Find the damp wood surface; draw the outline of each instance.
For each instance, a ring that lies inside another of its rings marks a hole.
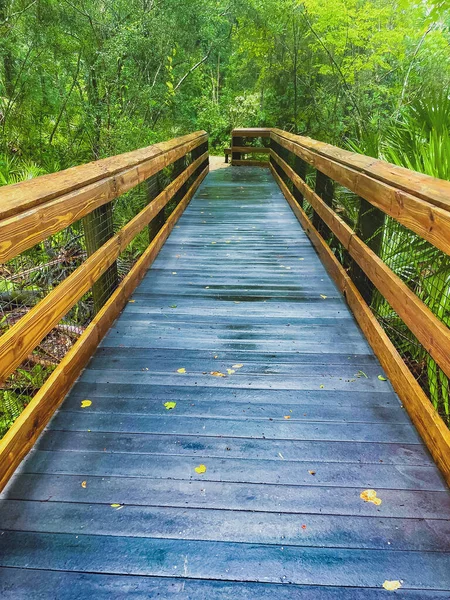
[[[450,597],[450,498],[448,488],[388,380],[376,357],[269,171],[254,167],[234,167],[210,172],[178,222],[152,266],[36,444],[0,496],[0,594],[2,599],[120,599],[129,595],[134,598],[233,599],[379,600],[391,594],[382,587],[385,581],[400,581],[401,587],[392,598],[439,600]],[[381,504],[364,501],[359,495],[366,489],[375,489]]]

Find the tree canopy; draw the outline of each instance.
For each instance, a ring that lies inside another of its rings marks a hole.
[[[0,121],[3,183],[44,171],[53,171],[92,159],[130,150],[201,128],[208,130],[213,148],[219,149],[227,143],[232,126],[275,126],[341,145],[349,140],[373,155],[379,151],[379,139],[388,128],[401,121],[409,106],[424,97],[447,97],[450,82],[449,35],[450,12],[448,2],[421,0],[336,0],[329,2],[314,0],[61,0],[0,0]]]

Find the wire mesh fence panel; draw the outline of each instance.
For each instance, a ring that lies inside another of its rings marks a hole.
[[[82,224],[78,222],[52,236],[11,260],[1,265],[0,320],[0,334],[4,333],[13,326],[23,317],[40,301],[80,266],[87,256],[85,237]],[[4,434],[75,342],[92,318],[94,310],[92,294],[90,291],[71,309],[65,317],[39,344],[27,357],[25,361],[0,385],[0,437]]]
[[[333,209],[364,241],[377,255],[424,303],[443,324],[450,327],[450,257],[390,217],[373,207],[346,188],[336,185],[333,203]],[[335,236],[330,236],[327,241],[338,259],[347,271],[379,322],[411,371],[446,423],[450,426],[449,379],[406,325],[351,257],[346,249],[337,240]],[[360,229],[361,215],[365,210],[370,230],[369,235],[363,236]]]

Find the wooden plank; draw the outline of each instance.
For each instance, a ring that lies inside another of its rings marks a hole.
[[[77,188],[62,195],[58,195],[49,200],[44,196],[32,207],[23,210],[11,217],[0,220],[0,261],[7,261],[41,241],[63,229],[90,213],[95,209],[104,205],[152,176],[182,156],[196,148],[206,139],[207,135],[200,135],[165,151],[126,170],[116,172],[114,175],[104,176],[101,180],[85,185],[80,184]],[[39,186],[38,191],[45,192]],[[49,185],[51,190],[51,179]],[[41,178],[36,178],[33,182]]]
[[[232,136],[245,137],[249,138],[262,137],[270,137],[272,128],[237,128],[232,130]]]
[[[234,146],[231,148],[231,152],[238,152],[246,154],[261,153],[270,153],[270,149],[271,148],[262,146],[263,147],[247,146]]]
[[[356,193],[412,231],[444,252],[450,254],[449,234],[450,230],[450,211],[434,205],[429,202],[377,179],[362,172],[316,153],[274,132],[272,135],[277,142],[334,180]]]
[[[275,597],[280,600],[378,600],[385,598],[385,590],[326,586],[298,585],[291,584],[283,586],[279,584],[247,582],[227,582],[215,580],[184,579],[182,585],[177,577],[159,577],[96,574],[61,571],[55,572],[33,569],[18,570],[13,568],[0,568],[0,592],[3,600],[28,600],[35,590],[40,590],[42,598],[56,597],[61,600],[71,600],[75,597],[82,598],[87,589],[96,600],[121,600],[128,595],[132,595],[134,600],[146,600],[158,597],[167,600],[179,599],[181,586],[185,597],[197,600],[234,600],[239,597],[249,600],[271,600]],[[448,600],[448,593],[443,591],[410,590],[402,592],[402,598],[409,600]]]
[[[204,154],[196,160],[147,206],[79,267],[14,325],[0,338],[0,381],[4,380],[24,359],[60,320],[67,312],[92,286],[111,265],[130,242],[161,210],[169,201],[195,170],[206,159]]]
[[[291,179],[296,187],[302,192],[318,214],[336,236],[365,273],[425,348],[446,374],[450,377],[450,331],[414,293],[353,231],[304,181],[300,179],[289,165],[274,153],[273,157]]]
[[[173,481],[169,477],[158,479],[137,477],[119,478],[112,475],[104,478],[91,477],[85,489],[80,486],[80,475],[20,474],[12,480],[4,494],[10,499],[33,500],[40,502],[70,502],[110,504],[113,497],[117,503],[139,506],[150,506],[214,509],[264,513],[311,514],[347,515],[359,518],[376,515],[382,517],[447,520],[450,513],[450,499],[448,491],[439,491],[383,489],[382,505],[374,507],[362,502],[355,487],[305,485],[307,486],[275,484],[269,487],[260,483],[248,483],[205,481],[196,478]],[[164,444],[178,438],[163,437]],[[152,461],[152,456],[144,455],[143,461]],[[189,437],[192,451],[193,439]]]
[[[41,176],[28,181],[18,183],[13,185],[5,186],[0,189],[0,220],[22,212],[43,203],[110,176],[116,175],[151,160],[179,147],[192,142],[196,143],[200,138],[207,139],[207,133],[203,131],[198,131],[191,134],[165,142],[123,154],[70,168],[56,173]]]
[[[39,435],[91,356],[96,347],[115,319],[155,258],[173,228],[208,171],[206,167],[192,185],[183,201],[179,204],[150,245],[122,281],[119,286],[76,343],[63,359],[0,442],[0,491],[4,486],[14,471],[31,448]]]
[[[159,577],[96,574],[61,571],[56,572],[34,569],[0,568],[0,590],[3,600],[29,600],[35,590],[39,590],[43,598],[56,597],[61,600],[71,600],[75,597],[81,599],[88,589],[91,596],[99,600],[121,600],[129,594],[135,600],[146,600],[158,597],[171,600],[180,598],[180,588],[185,597],[197,600],[234,600],[239,597],[248,600],[316,600],[382,600],[386,598],[385,590],[372,588],[324,586],[243,582],[228,582],[217,580],[184,579],[182,585],[177,577]],[[402,590],[402,600],[448,600],[448,592],[432,590]]]
[[[328,271],[345,296],[360,326],[386,372],[395,390],[404,404],[413,422],[446,480],[450,485],[450,432],[405,364],[403,360],[367,305],[353,283],[328,246],[313,227],[306,214],[297,204],[289,191],[272,167],[272,173],[288,202],[313,243]]]
[[[126,573],[136,575],[173,576],[174,572],[193,578],[239,581],[285,582],[289,583],[337,586],[365,586],[371,588],[381,588],[384,579],[395,580],[400,571],[404,589],[442,590],[450,587],[449,553],[354,549],[260,545],[223,542],[165,540],[156,538],[130,538],[111,536],[101,536],[4,531],[0,539],[1,547],[5,549],[0,556],[1,567],[27,568],[31,563],[34,568],[95,573]],[[327,569],[319,569],[317,565],[327,565]]]
[[[83,533],[86,523],[86,511],[91,519],[90,534],[140,538],[145,537],[168,539],[216,541],[218,537],[225,542],[295,546],[311,546],[320,544],[322,540],[327,539],[327,548],[359,548],[398,551],[410,550],[415,551],[441,552],[450,551],[450,521],[429,522],[424,519],[417,520],[381,518],[377,516],[368,516],[364,519],[356,519],[352,516],[273,513],[264,515],[264,528],[261,528],[261,514],[238,511],[211,510],[139,506],[128,506],[119,519],[110,506],[102,504],[81,504],[76,502],[62,503],[58,502],[44,503],[30,501],[2,500],[0,506],[3,517],[2,528],[13,531],[35,531],[41,533]],[[308,524],[305,530],[299,527],[299,522]],[[372,535],[366,535],[369,528]]]

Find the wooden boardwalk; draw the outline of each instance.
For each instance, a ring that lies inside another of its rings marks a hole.
[[[236,167],[209,174],[144,280],[31,453],[1,495],[0,596],[3,600],[162,598],[242,600],[369,600],[387,598],[450,599],[450,496],[446,486],[388,382],[378,379],[382,369],[268,171]],[[366,503],[359,495],[366,489],[375,489],[382,504]],[[400,580],[402,588],[394,593],[382,589],[384,580]],[[169,410],[163,405],[168,401],[177,405]],[[93,402],[83,409],[82,400]],[[203,464],[207,472],[195,472]]]

